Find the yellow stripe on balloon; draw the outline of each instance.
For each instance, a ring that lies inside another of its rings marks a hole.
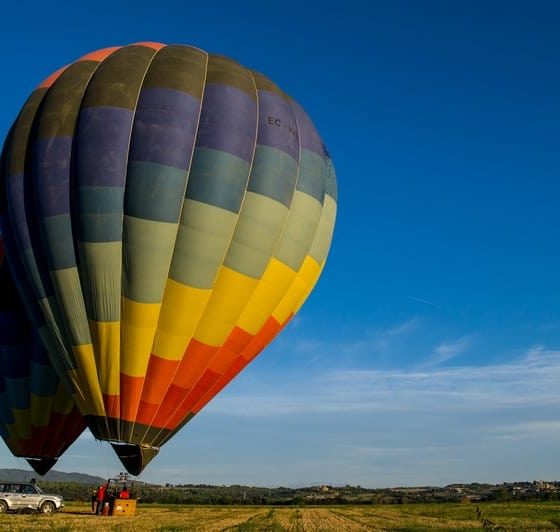
[[[313,285],[320,273],[320,266],[309,254],[304,260],[301,267],[284,297],[272,313],[273,317],[282,325],[294,312],[304,295],[308,293],[309,287]]]
[[[98,374],[98,382],[102,393],[113,395],[119,395],[119,367],[120,339],[120,322],[106,322],[89,320],[89,325],[93,343],[91,347],[93,355],[93,346],[95,346],[95,367],[91,370]]]
[[[73,346],[73,350],[78,368],[68,372],[74,382],[78,381],[78,372],[90,392],[87,394],[88,400],[83,404],[79,404],[82,415],[90,415],[105,416],[105,410],[98,378],[98,371],[93,353],[93,348],[91,344],[79,346]],[[92,328],[92,335],[99,334],[103,329],[100,322],[90,322],[90,328]],[[98,326],[95,333],[93,326]]]
[[[139,377],[144,377],[147,367],[160,312],[161,303],[141,303],[122,297],[121,329],[121,352],[120,371],[128,376]]]
[[[272,258],[241,316],[236,325],[250,334],[256,335],[270,316],[296,277],[297,273],[287,265],[275,258]]]
[[[153,352],[159,357],[169,360],[180,360],[194,334],[212,292],[212,289],[203,289],[191,287],[177,282],[169,278],[166,285],[162,308],[154,341]]]
[[[232,330],[257,285],[260,280],[249,277],[222,265],[218,274],[212,293],[194,337],[198,341],[211,346],[221,346]]]

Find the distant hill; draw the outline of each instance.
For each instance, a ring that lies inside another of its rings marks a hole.
[[[42,477],[37,475],[34,471],[30,470],[16,469],[0,469],[0,480],[18,482],[28,481],[32,478],[36,478],[40,484],[41,480],[56,482],[74,482],[84,484],[94,484],[99,485],[104,483],[107,480],[97,476],[73,472],[68,473],[52,470]]]

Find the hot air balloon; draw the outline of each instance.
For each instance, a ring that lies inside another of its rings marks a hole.
[[[14,285],[7,263],[4,259],[3,244],[0,236],[0,435],[14,456],[25,458],[38,474],[43,475],[50,470],[57,460],[84,430],[86,425],[49,361],[46,351],[39,336],[28,319]]]
[[[14,247],[6,252],[19,256],[29,285],[48,325],[48,348],[72,386],[74,399],[95,437],[110,442],[128,471],[138,475],[164,444],[234,378],[286,325],[308,297],[325,264],[334,227],[337,198],[335,174],[331,159],[313,124],[302,108],[267,78],[227,58],[188,46],[141,43],[95,51],[54,73],[36,88],[24,105],[7,138],[2,173],[3,231],[13,235]]]

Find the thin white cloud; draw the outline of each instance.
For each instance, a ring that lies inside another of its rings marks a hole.
[[[290,382],[283,386],[280,393],[271,393],[269,385],[259,393],[244,394],[238,387],[235,392],[227,391],[207,407],[209,412],[249,416],[261,416],[350,412],[445,411],[465,412],[480,409],[512,408],[521,405],[560,405],[560,397],[557,388],[560,377],[560,352],[537,347],[531,349],[519,360],[507,363],[484,366],[440,367],[428,367],[412,370],[335,370],[323,373],[310,380]],[[454,352],[458,352],[466,341],[458,344]]]
[[[406,334],[410,332],[416,328],[420,322],[420,318],[416,317],[407,320],[390,328],[385,331],[377,331],[378,336],[386,336],[391,337],[400,336]]]
[[[456,340],[449,342],[443,342],[438,345],[428,359],[422,366],[434,366],[439,365],[452,359],[465,352],[471,345],[473,335],[468,335],[460,337]]]
[[[376,355],[388,352],[395,343],[415,330],[421,321],[417,316],[402,322],[384,329],[375,329],[367,331],[357,340],[332,341],[332,339],[326,340],[304,338],[300,339],[291,340],[289,349],[296,353],[304,355],[320,352],[324,354],[334,354],[338,357],[345,356],[349,356]]]
[[[425,304],[439,309],[439,308],[443,308],[439,305],[435,303],[428,300],[409,295],[408,298],[408,299]]]

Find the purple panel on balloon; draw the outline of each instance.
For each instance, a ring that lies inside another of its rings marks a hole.
[[[257,109],[255,101],[245,92],[234,87],[221,84],[208,84],[205,89],[196,146],[204,148],[210,148],[227,152],[237,156],[246,161],[251,162],[254,150],[257,124]]]
[[[76,186],[107,186],[124,187],[133,114],[131,110],[117,107],[101,106],[83,108],[80,113],[77,131],[75,156],[76,160]]]
[[[13,233],[23,250],[29,249],[31,246],[30,236],[26,217],[24,197],[24,176],[21,172],[7,177],[7,194]]]
[[[311,151],[324,158],[325,152],[323,143],[315,127],[310,119],[301,106],[296,102],[292,100],[291,104],[298,126],[301,148]]]
[[[41,138],[35,143],[33,155],[33,184],[39,212],[41,218],[62,214],[70,213],[70,166],[72,146],[72,137],[61,136],[52,138]]]
[[[200,110],[200,100],[184,92],[163,88],[148,88],[141,91],[137,108],[135,113],[129,160],[158,163],[184,170],[188,168],[196,134]]]
[[[259,91],[259,127],[257,140],[259,145],[264,145],[276,148],[283,151],[298,161],[299,157],[299,146],[298,131],[295,117],[288,102],[278,94],[266,91]]]

